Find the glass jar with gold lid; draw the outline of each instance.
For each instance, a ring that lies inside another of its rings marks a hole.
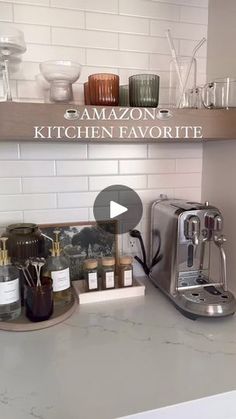
[[[102,261],[102,289],[111,289],[115,288],[115,258],[113,257],[103,257],[101,263]]]
[[[86,259],[84,262],[85,272],[86,290],[89,291],[97,291],[99,290],[98,271],[98,263],[96,259]]]
[[[131,256],[125,255],[123,256],[121,256],[119,260],[119,287],[129,287],[133,285],[133,269],[132,262],[133,260]]]

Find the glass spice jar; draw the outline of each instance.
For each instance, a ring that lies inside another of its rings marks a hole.
[[[102,288],[103,290],[116,288],[115,287],[115,258],[113,257],[106,257],[102,258]]]
[[[93,259],[88,259],[84,261],[85,271],[86,289],[88,292],[93,291],[97,291],[99,290],[98,271],[98,264],[97,260]]]
[[[121,256],[119,260],[119,287],[128,287],[133,286],[133,274],[132,257],[130,256]]]

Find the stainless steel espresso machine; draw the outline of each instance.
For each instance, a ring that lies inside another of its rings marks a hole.
[[[226,265],[226,258],[224,248],[225,237],[222,235],[223,221],[222,215],[218,209],[207,203],[203,204],[181,200],[173,200],[165,198],[156,201],[152,206],[151,221],[151,240],[150,255],[151,255],[149,276],[152,282],[170,298],[178,310],[188,317],[194,319],[201,316],[216,317],[231,315],[236,311],[236,300],[232,293],[227,290]],[[210,278],[210,263],[219,269],[219,274]]]

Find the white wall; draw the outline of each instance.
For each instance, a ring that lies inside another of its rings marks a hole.
[[[203,149],[203,171],[202,194],[203,200],[207,200],[221,209],[224,217],[224,233],[228,239],[226,245],[228,264],[228,276],[231,288],[236,291],[236,283],[235,279],[236,265],[236,243],[235,239],[236,235],[236,221],[235,217],[236,211],[236,197],[234,187],[236,176],[236,139],[231,141],[224,140],[219,142],[205,143]],[[236,60],[233,51],[233,46],[236,39],[236,5],[235,0],[228,0],[224,2],[220,0],[209,0],[209,7],[208,47],[208,58],[207,62],[208,76],[208,80],[213,80],[215,77],[236,76]]]
[[[167,1],[143,0],[19,0],[14,2],[8,1],[0,1],[0,19],[5,22],[12,22],[24,30],[27,43],[27,51],[23,57],[23,64],[21,70],[12,75],[12,86],[15,100],[24,101],[42,101],[42,95],[36,86],[35,75],[39,72],[38,63],[44,60],[66,58],[76,60],[83,64],[83,71],[75,90],[75,97],[78,104],[83,102],[82,84],[90,73],[101,71],[110,71],[120,74],[121,83],[126,83],[129,75],[142,72],[155,72],[161,76],[161,103],[165,104],[167,100],[168,73],[170,57],[164,29],[171,28],[178,53],[188,55],[197,41],[207,33],[208,0],[171,0]],[[0,143],[0,227],[15,221],[56,222],[92,219],[92,207],[95,195],[103,188],[114,183],[122,183],[137,190],[144,202],[145,208],[141,229],[146,233],[147,217],[147,206],[163,192],[173,196],[199,200],[201,195],[202,146],[194,144],[182,145],[178,144],[154,145],[140,144],[136,145],[120,144],[115,145],[57,144],[22,143]],[[206,49],[202,48],[199,59],[199,83],[205,79]]]
[[[208,51],[207,70],[207,74],[209,81],[215,78],[230,76],[231,77],[236,78],[236,62],[234,50],[234,46],[236,38],[236,28],[235,24],[236,14],[236,4],[235,0],[229,0],[225,1],[219,0],[209,0],[209,15],[208,38]]]

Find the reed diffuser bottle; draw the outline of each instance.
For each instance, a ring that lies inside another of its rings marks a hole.
[[[62,250],[60,245],[59,236],[60,232],[55,230],[55,241],[52,242],[51,256],[48,257],[43,271],[45,276],[51,277],[53,284],[53,296],[55,305],[60,304],[69,304],[72,300],[72,292],[70,279],[69,266],[68,262],[65,256],[62,255]]]
[[[6,248],[6,244],[7,238],[3,237],[0,240],[1,242],[2,250],[0,250],[0,321],[6,321],[15,319],[20,316],[21,312],[20,292],[19,273],[17,269],[12,265],[9,257],[8,256],[8,252]]]

